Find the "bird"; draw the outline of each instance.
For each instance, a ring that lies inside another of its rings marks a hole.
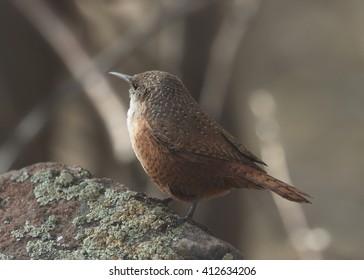
[[[129,92],[130,104],[127,114],[127,126],[132,146],[135,153],[144,170],[161,191],[168,197],[167,201],[175,200],[192,203],[184,220],[192,220],[198,202],[212,199],[227,194],[232,190],[244,188],[261,190],[267,189],[288,200],[299,203],[310,203],[311,196],[300,190],[268,174],[260,165],[267,165],[241,144],[206,112],[199,105],[179,78],[169,73],[156,70],[152,70],[130,76],[116,71],[108,73],[126,81],[130,86]]]

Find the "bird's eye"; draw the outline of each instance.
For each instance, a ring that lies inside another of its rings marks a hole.
[[[132,82],[131,86],[132,86],[134,90],[137,90],[138,86],[139,85],[135,82]]]

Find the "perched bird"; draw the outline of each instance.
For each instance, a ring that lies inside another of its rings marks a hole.
[[[198,201],[208,200],[228,193],[233,189],[245,188],[252,189],[268,189],[289,200],[300,203],[310,203],[308,194],[269,175],[258,164],[265,164],[241,144],[198,105],[180,79],[168,73],[159,71],[149,71],[131,76],[115,72],[110,73],[130,83],[130,107],[127,114],[127,122],[132,146],[138,159],[146,172],[164,194],[173,199],[193,203],[185,219],[192,219]]]

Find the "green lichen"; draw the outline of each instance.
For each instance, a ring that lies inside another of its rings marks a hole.
[[[104,186],[101,184],[95,179],[86,179],[84,182],[79,185],[80,186],[79,192],[79,194],[80,200],[84,200],[89,201],[89,200],[94,201],[104,192]]]
[[[44,171],[35,173],[30,180],[36,185],[34,189],[34,194],[37,201],[41,206],[45,206],[54,201],[58,201],[62,199],[69,200],[79,197],[82,199],[94,199],[100,195],[103,190],[103,186],[98,183],[96,179],[86,179],[82,182],[78,184],[72,184],[77,180],[83,176],[89,176],[89,173],[82,170],[78,173],[74,174],[64,170],[58,174],[54,174],[54,172]],[[82,175],[81,177],[80,172]]]
[[[78,171],[73,173],[73,176],[77,179],[87,179],[92,177],[92,174],[87,170],[82,168],[81,167]]]
[[[222,259],[225,260],[233,260],[234,258],[232,254],[230,253],[226,253],[223,257]]]
[[[50,259],[54,260],[55,259],[59,259],[59,255],[60,255],[59,251],[55,247],[55,242],[51,240],[47,241],[35,240],[37,241],[31,241],[27,242],[26,249],[27,252],[30,258],[33,259],[39,260],[40,259],[45,260]]]
[[[73,175],[69,172],[65,170],[61,171],[60,175],[55,178],[55,183],[58,187],[62,187],[66,188],[70,186],[71,184],[75,179]]]
[[[9,255],[6,255],[2,253],[0,253],[0,260],[14,260],[14,257]]]
[[[31,259],[174,259],[179,258],[172,248],[172,244],[182,232],[185,226],[178,227],[161,234],[160,226],[166,223],[165,207],[147,203],[136,198],[136,193],[125,189],[117,190],[105,187],[112,181],[90,178],[90,173],[82,169],[76,170],[67,170],[58,171],[43,171],[37,172],[29,178],[35,186],[33,191],[38,205],[45,206],[54,203],[62,203],[62,201],[76,200],[80,201],[77,214],[72,221],[72,225],[76,228],[75,235],[66,237],[78,241],[78,247],[67,248],[67,243],[57,242],[57,219],[52,214],[42,225],[37,226],[28,221],[24,224],[23,228],[13,231],[12,235],[18,240],[25,238],[30,238],[26,246],[26,251]]]
[[[25,221],[24,227],[21,229],[15,230],[11,232],[11,235],[17,239],[18,241],[25,237],[30,237],[39,238],[42,240],[48,240],[52,239],[51,232],[56,226],[57,221],[56,220],[56,216],[53,215],[49,216],[45,223],[40,226],[38,226],[32,225],[30,221]]]
[[[54,175],[52,171],[39,171],[41,172],[36,172],[31,178],[31,182],[36,185],[34,189],[34,194],[36,199],[38,203],[42,206],[46,205],[52,201],[60,199],[61,197],[60,193],[57,190],[56,184],[54,184]]]
[[[106,189],[104,194],[99,199],[87,202],[88,208],[88,212],[81,216],[76,217],[73,221],[74,226],[84,227],[88,224],[98,222],[98,226],[85,228],[77,234],[76,239],[82,241],[82,256],[86,255],[92,259],[109,259],[113,258],[124,259],[175,259],[177,257],[171,249],[171,236],[167,235],[161,237],[158,227],[165,222],[161,218],[162,214],[161,207],[151,207],[147,209],[143,203],[132,198],[135,193],[130,191],[120,192],[110,189]],[[74,256],[79,256],[81,252],[76,252]]]
[[[41,171],[34,173],[32,177],[31,178],[31,182],[34,184],[49,184],[52,180],[53,182],[54,176],[54,172],[51,170],[47,170],[45,171]]]
[[[18,241],[20,241],[24,236],[24,230],[22,229],[20,230],[14,230],[11,232],[11,236],[12,236]]]
[[[16,175],[11,176],[10,179],[14,182],[18,183],[22,183],[29,179],[30,177],[30,176],[27,171],[23,171],[25,172],[17,173],[16,174]]]

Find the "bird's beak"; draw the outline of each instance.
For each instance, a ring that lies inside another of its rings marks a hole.
[[[129,83],[130,83],[132,76],[116,72],[109,72],[109,74],[113,75],[122,79]]]

